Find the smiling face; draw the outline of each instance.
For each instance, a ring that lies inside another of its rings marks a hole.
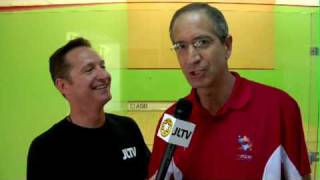
[[[82,46],[73,49],[65,55],[66,60],[70,65],[69,78],[71,80],[63,79],[57,79],[56,84],[58,88],[62,93],[67,98],[71,105],[87,106],[96,104],[97,105],[102,106],[111,99],[110,87],[111,83],[111,76],[105,69],[104,61],[102,59],[95,51],[88,47]]]
[[[193,88],[206,88],[215,86],[228,72],[227,60],[231,54],[232,40],[231,36],[227,37],[223,44],[214,32],[214,25],[203,11],[192,11],[180,15],[174,22],[172,30],[172,39],[175,45],[179,45],[176,48],[176,52],[179,63],[187,80]]]

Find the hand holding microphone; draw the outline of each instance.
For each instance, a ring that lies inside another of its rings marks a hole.
[[[164,114],[157,135],[159,137],[168,143],[164,153],[160,167],[155,180],[162,180],[164,179],[172,158],[176,145],[182,146],[184,147],[188,147],[193,133],[194,132],[195,124],[188,122],[187,121],[192,111],[192,103],[189,101],[184,99],[180,99],[177,103],[175,112],[173,116],[168,114]]]

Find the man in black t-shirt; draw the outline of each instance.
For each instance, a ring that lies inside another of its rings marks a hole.
[[[53,126],[48,130],[33,140],[29,150],[27,165],[27,180],[68,179],[88,179],[92,180],[113,179],[145,179],[147,173],[147,169],[150,153],[145,143],[142,135],[137,125],[131,118],[112,114],[104,112],[103,107],[111,98],[110,88],[111,82],[111,77],[105,68],[104,61],[91,47],[90,42],[80,37],[69,42],[64,46],[58,49],[50,58],[50,71],[52,79],[56,87],[69,103],[70,107],[70,114]]]

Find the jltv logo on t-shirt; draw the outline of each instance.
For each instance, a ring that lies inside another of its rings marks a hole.
[[[122,148],[123,157],[122,159],[124,160],[131,159],[136,157],[136,147],[131,147],[123,149]]]

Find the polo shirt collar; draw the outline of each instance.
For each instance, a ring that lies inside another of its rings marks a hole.
[[[248,104],[252,96],[252,87],[246,82],[244,81],[249,81],[241,77],[240,76],[239,74],[235,72],[231,72],[232,74],[235,78],[235,82],[231,95],[227,101],[223,106],[223,107],[219,109],[216,115],[217,116],[224,114],[230,110],[233,109],[239,109],[243,108],[246,104]],[[194,102],[197,107],[201,107],[201,109],[205,110],[200,103],[199,98],[197,94],[196,89],[192,89],[191,93],[189,97],[192,102]],[[208,110],[205,114],[209,113]]]
[[[252,87],[247,83],[244,81],[248,81],[240,76],[239,74],[235,72],[231,72],[232,74],[236,79],[235,84],[233,88],[232,93],[230,97],[226,103],[226,106],[233,109],[240,109],[246,105],[250,100],[252,96]]]

